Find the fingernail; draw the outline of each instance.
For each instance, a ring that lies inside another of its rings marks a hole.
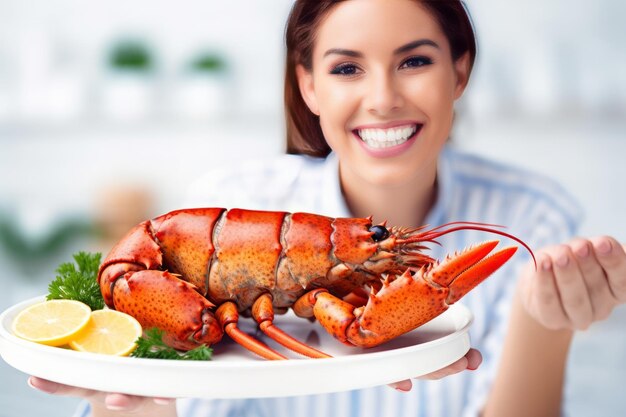
[[[599,253],[604,255],[609,254],[612,250],[612,246],[610,241],[606,240],[603,240],[598,243],[597,250]]]
[[[406,381],[402,381],[394,383],[389,384],[389,386],[400,392],[407,392],[411,390],[412,386],[411,382],[408,380],[404,380]]]
[[[33,385],[32,379],[30,376],[27,380],[27,382],[28,386],[34,389],[39,389],[37,388]]]
[[[541,262],[541,266],[544,271],[548,271],[551,269],[552,265],[550,259],[546,257]]]
[[[126,410],[126,407],[122,407],[117,405],[105,404],[106,408],[111,411],[122,411]]]
[[[469,367],[469,366],[465,369],[472,371],[474,371],[479,368],[475,367],[477,368]]]
[[[556,264],[561,267],[564,267],[568,265],[569,261],[569,259],[567,255],[563,254],[556,259]]]
[[[107,409],[111,411],[128,411],[128,404],[124,404],[128,401],[124,398],[122,398],[117,394],[108,394],[105,399],[104,404]]]

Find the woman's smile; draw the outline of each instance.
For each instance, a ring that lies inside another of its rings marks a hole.
[[[407,150],[415,141],[421,129],[422,124],[401,122],[386,126],[376,125],[362,126],[352,131],[355,137],[364,149],[370,156],[383,158],[396,156]]]

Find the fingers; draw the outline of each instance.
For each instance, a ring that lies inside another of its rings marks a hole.
[[[432,380],[437,380],[466,370],[476,370],[482,362],[482,355],[478,350],[471,348],[463,357],[451,364],[439,370],[420,377],[417,379]],[[411,380],[404,380],[387,385],[401,392],[409,392],[412,388],[412,384]]]
[[[434,380],[439,379],[467,370],[476,370],[482,361],[482,356],[478,350],[471,348],[466,354],[466,355],[455,362],[442,369],[436,371],[422,376],[418,379]]]
[[[390,386],[390,387],[402,392],[407,392],[411,390],[412,388],[412,384],[411,380],[407,379],[408,380],[405,380],[389,384],[387,385]]]
[[[87,399],[95,395],[95,391],[62,384],[36,377],[32,376],[27,380],[28,385],[33,388],[49,394],[78,397]]]
[[[597,259],[604,271],[612,294],[616,302],[622,303],[626,302],[626,254],[622,245],[613,238],[604,236],[604,237],[595,238],[591,240]]]
[[[562,306],[561,300],[554,275],[552,259],[547,253],[538,254],[538,269],[536,279],[532,280],[529,300],[529,304],[533,314],[539,322],[549,329],[556,330],[565,327],[569,324],[569,320]]]
[[[143,397],[113,393],[111,393],[106,395],[104,402],[105,407],[109,410],[114,411],[135,412],[146,408],[146,403],[150,399]],[[173,402],[175,400],[164,398],[152,398],[152,403],[159,405],[167,405]]]
[[[474,370],[478,369],[478,368],[482,362],[483,358],[482,359],[482,354],[476,349],[471,348],[464,357],[467,359],[467,369],[470,370]]]
[[[113,411],[135,412],[146,408],[146,404],[169,405],[173,403],[174,399],[164,398],[151,398],[121,394],[113,393],[106,393],[62,384],[32,376],[28,379],[28,383],[31,387],[49,394],[67,396],[78,397],[88,400],[94,404],[103,404],[106,409]]]
[[[609,284],[606,272],[598,258],[599,253],[592,241],[584,239],[577,239],[572,242],[571,248],[575,255],[581,272],[584,278],[592,308],[592,321],[597,321],[607,319],[616,303]]]
[[[572,248],[568,245],[560,245],[556,250],[553,256],[553,270],[556,284],[564,312],[572,326],[576,329],[586,329],[593,321],[593,310],[585,278],[577,260],[574,255]]]
[[[606,319],[618,303],[626,301],[626,253],[623,246],[613,238],[604,236],[591,239],[576,238],[568,243],[544,249],[537,255],[539,269],[530,273],[531,279],[524,280],[524,299],[529,311],[542,325],[552,330],[567,329],[581,330],[588,328],[593,322]]]

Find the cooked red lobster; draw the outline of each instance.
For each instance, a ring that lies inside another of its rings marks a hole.
[[[452,223],[428,230],[424,227],[415,229],[372,224],[372,218],[333,218],[312,214],[216,208],[200,208],[174,211],[140,224],[132,229],[111,251],[100,267],[98,279],[106,305],[134,316],[145,327],[157,327],[164,331],[164,341],[173,347],[186,351],[201,344],[213,345],[221,340],[225,331],[234,341],[266,359],[286,359],[283,355],[238,328],[239,313],[250,314],[267,336],[294,351],[310,357],[329,356],[291,337],[273,324],[274,313],[282,313],[291,307],[297,316],[316,319],[334,337],[345,344],[363,347],[375,346],[416,328],[436,317],[510,259],[518,248],[508,247],[488,256],[499,241],[486,241],[438,262],[425,254],[425,242],[434,242],[439,236],[462,229],[482,230],[512,238],[531,251],[521,240],[489,225],[465,222]]]

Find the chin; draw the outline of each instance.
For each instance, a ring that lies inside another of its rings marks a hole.
[[[416,172],[409,173],[405,170],[394,167],[388,167],[390,168],[373,169],[366,173],[364,173],[364,177],[369,184],[379,187],[399,187],[405,185],[416,178]]]

